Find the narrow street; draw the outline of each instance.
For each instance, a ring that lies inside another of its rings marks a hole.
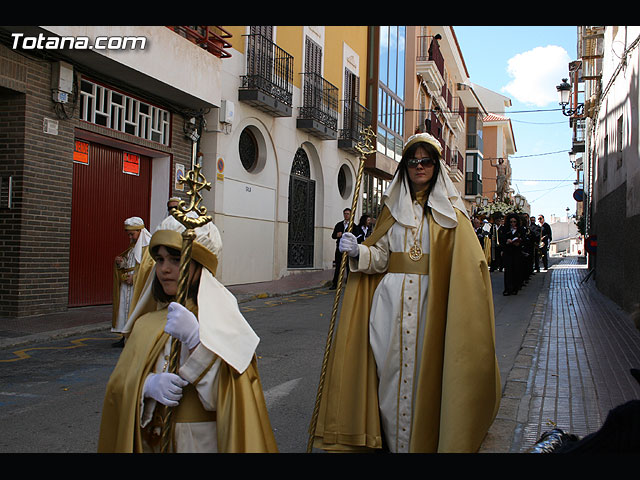
[[[121,350],[110,346],[116,338],[105,327],[104,331],[47,342],[0,350],[0,429],[3,433],[0,443],[0,452],[95,452],[96,448],[105,385]],[[302,453],[306,451],[308,430],[315,401],[335,291],[321,288],[291,295],[274,297],[241,303],[241,310],[261,339],[257,352],[259,369],[270,417],[280,451],[287,453]],[[497,353],[504,385],[517,354],[545,274],[538,274],[518,296],[502,297],[502,274],[494,271],[492,278],[496,316]]]

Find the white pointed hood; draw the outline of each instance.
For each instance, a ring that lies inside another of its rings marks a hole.
[[[453,228],[457,226],[457,219],[454,207],[460,210],[468,217],[468,213],[460,194],[451,181],[446,173],[445,163],[440,159],[441,163],[436,183],[431,191],[429,196],[428,205],[431,209],[434,219],[439,225],[445,228]],[[383,202],[389,209],[391,214],[397,222],[404,226],[411,227],[417,227],[412,207],[412,201],[406,176],[402,183],[397,172],[383,196]],[[403,154],[413,144],[423,142],[431,144],[441,153],[441,146],[437,139],[428,133],[423,133],[410,136],[403,149]]]

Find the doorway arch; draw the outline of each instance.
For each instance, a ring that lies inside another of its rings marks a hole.
[[[311,179],[311,172],[309,159],[305,150],[301,147],[295,152],[289,179],[288,220],[288,235],[287,268],[309,268],[314,266],[314,242],[315,220],[315,181]]]

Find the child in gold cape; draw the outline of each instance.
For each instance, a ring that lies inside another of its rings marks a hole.
[[[160,447],[159,426],[155,410],[161,403],[174,408],[173,417],[175,421],[171,452],[276,452],[277,448],[268,416],[256,363],[255,351],[259,340],[240,312],[235,297],[214,277],[221,246],[217,228],[211,222],[197,229],[192,252],[192,284],[189,299],[184,307],[171,301],[171,276],[165,272],[181,251],[183,226],[169,216],[154,234],[149,245],[149,253],[156,262],[143,262],[149,269],[140,276],[144,284],[125,328],[128,339],[108,383],[105,396],[98,448],[98,452],[158,452]],[[181,340],[181,358],[177,375],[165,371],[172,335]]]

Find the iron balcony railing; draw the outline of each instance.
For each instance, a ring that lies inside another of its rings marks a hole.
[[[456,104],[457,110],[454,112],[456,113],[459,115],[460,115],[462,121],[464,122],[465,118],[464,113],[464,105],[461,98],[459,97],[457,97],[457,106]]]
[[[315,120],[329,128],[337,131],[338,107],[338,88],[327,81],[317,73],[302,73],[303,77],[303,106],[299,108],[299,118]]]
[[[425,119],[425,124],[426,132],[431,134],[435,137],[440,141],[442,141],[443,130],[443,126],[442,122],[438,118],[435,112],[431,112],[429,118]]]
[[[585,142],[586,120],[583,118],[573,120],[573,143],[581,143]]]
[[[273,97],[287,105],[292,107],[293,89],[293,57],[266,37],[260,34],[247,34],[247,74],[241,77],[242,81],[241,89],[257,89]]]
[[[359,140],[360,134],[365,128],[371,124],[371,112],[366,108],[354,100],[344,100],[343,127],[340,131],[339,138],[342,140],[351,140],[356,142]]]
[[[437,40],[435,40],[433,36],[417,36],[417,45],[418,49],[417,56],[417,61],[433,61],[441,75],[444,77],[444,58],[442,54]]]
[[[449,158],[447,159],[447,163],[452,169],[456,169],[463,173],[463,167],[462,154],[456,149],[451,150]]]
[[[212,54],[220,58],[230,58],[231,54],[225,50],[233,46],[225,40],[233,36],[220,26],[166,26],[171,30],[187,39],[197,45],[205,49]]]

